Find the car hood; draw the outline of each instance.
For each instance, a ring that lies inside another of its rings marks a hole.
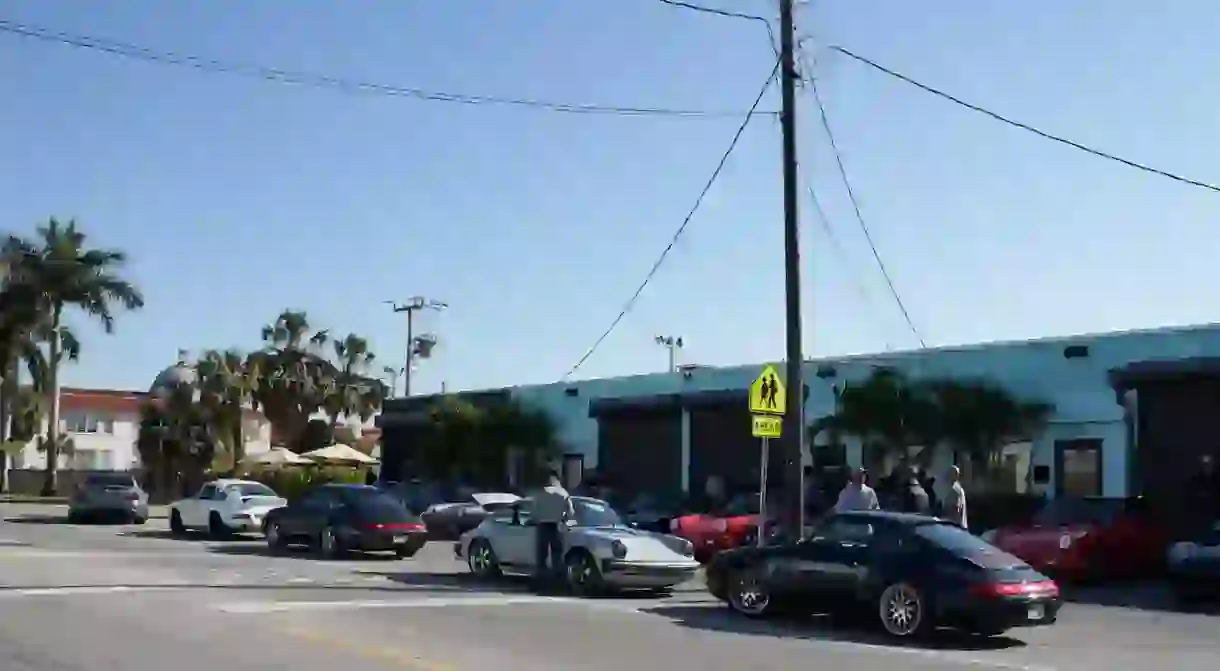
[[[678,537],[624,527],[569,527],[569,533],[586,542],[607,542],[620,541],[628,548],[627,559],[633,561],[681,562],[682,561],[695,561],[682,553],[681,549],[687,545],[687,541]]]

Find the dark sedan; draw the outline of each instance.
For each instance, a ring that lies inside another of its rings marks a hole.
[[[806,539],[758,548],[740,548],[716,554],[705,571],[709,591],[741,614],[757,618],[777,610],[813,612],[844,611],[864,614],[894,637],[921,636],[942,625],[994,637],[1011,628],[1054,624],[1061,605],[1058,585],[1023,562],[949,522],[926,516],[876,511],[837,513],[823,520]]]
[[[438,503],[431,505],[421,514],[421,518],[427,529],[430,538],[438,540],[456,540],[465,532],[475,528],[490,514],[498,510],[509,508],[521,498],[511,493],[491,492],[469,493],[464,500],[447,503]]]
[[[290,505],[269,511],[263,523],[269,549],[279,551],[290,545],[306,545],[323,557],[336,557],[348,551],[393,551],[400,559],[416,555],[427,541],[426,530],[421,520],[409,512],[400,500],[371,486],[330,484],[319,487]]]
[[[1212,528],[1191,541],[1177,543],[1171,547],[1168,553],[1168,576],[1175,595],[1180,602],[1187,604],[1202,601],[1211,601],[1220,600],[1220,522]]]

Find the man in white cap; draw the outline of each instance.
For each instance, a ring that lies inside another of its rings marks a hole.
[[[948,470],[947,475],[950,485],[942,502],[942,517],[955,523],[964,528],[968,528],[966,495],[960,482],[961,472],[957,466],[950,466]]]
[[[859,510],[879,510],[880,506],[876,493],[867,483],[867,471],[862,468],[852,468],[849,481],[840,493],[835,508],[836,512]]]

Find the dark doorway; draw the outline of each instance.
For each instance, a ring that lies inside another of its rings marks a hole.
[[[1054,446],[1055,490],[1057,497],[1094,497],[1103,495],[1103,460],[1102,439],[1086,439],[1064,440],[1056,441]]]

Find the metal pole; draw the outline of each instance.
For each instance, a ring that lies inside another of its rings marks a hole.
[[[793,0],[780,0],[780,19],[781,65],[780,69],[784,223],[784,253],[786,312],[786,344],[788,393],[784,432],[789,442],[787,456],[797,473],[789,480],[796,484],[798,490],[803,490],[803,470],[801,464],[807,438],[805,430],[804,411],[805,399],[803,373],[801,291],[798,206],[799,196],[795,109],[795,86],[798,75],[795,68],[794,41]],[[800,507],[799,496],[789,492],[789,506]],[[790,516],[790,524],[799,518],[800,510]],[[803,530],[797,529],[794,538]]]
[[[769,439],[764,437],[761,442],[760,492],[759,490],[760,502],[759,524],[756,534],[756,543],[760,548],[765,544],[767,513],[768,483],[768,479],[767,475],[769,466]]]
[[[668,343],[669,367],[669,372],[672,373],[676,372],[676,343],[672,341]]]
[[[410,397],[410,390],[411,376],[413,363],[415,356],[415,345],[413,331],[413,315],[415,311],[414,306],[410,306],[405,310],[407,321],[407,353],[403,376],[403,397]]]

